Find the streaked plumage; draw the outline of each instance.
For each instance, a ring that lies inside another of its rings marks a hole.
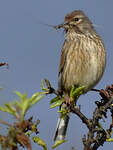
[[[63,92],[64,96],[69,94],[70,90],[73,85],[77,87],[83,86],[83,84],[86,88],[84,89],[84,93],[85,93],[95,86],[101,78],[103,74],[105,68],[106,60],[106,55],[104,45],[100,37],[96,32],[91,22],[88,18],[82,11],[78,10],[79,11],[74,11],[71,13],[67,14],[65,18],[64,23],[58,26],[56,26],[57,29],[62,28],[64,28],[66,33],[65,37],[65,41],[62,48],[60,63],[59,69],[58,90]],[[55,140],[64,139],[65,137],[66,131],[65,126],[66,126],[67,129],[67,125],[63,124],[62,130],[60,129],[61,130],[57,129],[60,128],[60,122],[57,127],[56,133],[55,136]],[[64,118],[60,118],[61,121]],[[59,134],[58,130],[59,131],[61,132]],[[66,119],[65,117],[64,120]]]

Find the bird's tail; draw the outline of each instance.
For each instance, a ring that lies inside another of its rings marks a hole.
[[[67,113],[65,117],[62,117],[60,116],[57,123],[57,126],[54,138],[54,141],[63,140],[65,139],[67,129],[70,117],[70,113]]]

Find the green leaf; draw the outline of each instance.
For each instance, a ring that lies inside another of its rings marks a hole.
[[[73,97],[73,93],[75,89],[76,90],[75,86],[72,86],[70,93],[70,97]]]
[[[61,99],[58,97],[56,97],[54,98],[50,101],[50,105],[51,104],[56,102]]]
[[[106,142],[113,142],[113,138],[108,138],[110,139],[106,139]]]
[[[99,128],[103,128],[102,125],[103,124],[99,122],[98,125]]]
[[[22,106],[23,107],[21,102],[17,100],[15,100],[14,103],[13,103],[16,109],[22,110]]]
[[[37,100],[35,99],[43,93],[41,92],[37,92],[35,93],[30,97],[32,98],[29,98],[30,103],[31,102],[35,100]]]
[[[12,113],[8,108],[4,107],[0,107],[0,111],[7,112],[12,114]]]
[[[71,100],[75,102],[75,105],[78,98],[81,94],[83,94],[85,86],[82,86],[77,88],[73,86],[72,87],[70,92],[70,96]]]
[[[45,88],[44,84],[44,80],[41,80],[41,86],[42,90],[46,92],[47,95],[49,93],[49,89],[47,88]]]
[[[29,98],[28,99],[26,93],[21,94],[20,92],[16,91],[15,92],[16,94],[19,98],[19,100],[16,100],[12,103],[7,103],[3,105],[5,106],[1,107],[0,106],[0,111],[3,111],[9,113],[18,119],[18,120],[23,121],[25,115],[28,110],[29,109],[38,102],[46,95],[45,92],[37,92],[33,94],[33,95]]]
[[[51,85],[48,79],[45,78],[44,80],[46,84],[46,85],[49,89],[51,86]]]
[[[12,114],[10,115],[16,116],[16,110],[11,103],[7,103],[7,104],[4,105],[6,106],[0,107],[0,111],[6,112]]]
[[[29,98],[27,98],[27,95],[25,93],[21,94],[20,92],[16,91],[16,93],[19,97],[21,101],[20,102],[16,101],[14,104],[16,108],[20,110],[19,113],[20,111],[20,116],[21,122],[23,120],[25,115],[28,110],[29,109],[35,104],[45,96],[44,92],[37,92],[34,94]]]
[[[4,105],[8,108],[9,112],[10,110],[13,114],[14,111],[15,114],[16,111],[14,107],[13,107],[11,103],[8,103]]]
[[[45,141],[38,137],[35,136],[32,138],[34,142],[43,147],[44,150],[47,150],[47,146],[45,142]]]
[[[64,118],[65,117],[68,112],[69,114],[69,111],[65,108],[60,108],[62,109],[57,112],[60,113],[61,113],[61,117]]]
[[[29,100],[30,104],[30,107],[35,104],[39,102],[43,97],[44,99],[45,94],[44,96],[43,91],[42,93],[38,92],[38,93],[33,95]],[[43,95],[38,95],[41,94]]]
[[[13,92],[20,98],[23,103],[25,101],[27,97],[26,93],[21,94],[21,93],[17,91]]]
[[[60,106],[64,101],[64,99],[59,99],[61,100],[56,101],[54,104],[50,105],[50,108],[52,108]]]
[[[67,141],[65,140],[60,140],[56,141],[54,145],[53,144],[52,149],[54,149],[58,146]]]
[[[31,131],[36,133],[37,126],[40,122],[40,120],[37,120],[32,126]]]

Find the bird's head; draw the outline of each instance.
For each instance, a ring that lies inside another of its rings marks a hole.
[[[80,10],[75,10],[77,11],[74,11],[66,15],[63,23],[57,26],[56,25],[56,29],[64,28],[66,32],[71,29],[73,29],[73,31],[83,33],[87,32],[86,33],[93,29],[93,25],[87,16]]]

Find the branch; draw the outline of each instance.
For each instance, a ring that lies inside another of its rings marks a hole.
[[[79,87],[78,89],[74,88],[72,90],[74,94],[73,94],[70,92],[72,96],[70,97],[68,103],[65,99],[65,97],[62,97],[62,95],[51,86],[50,82],[47,79],[45,80],[46,84],[48,93],[46,94],[53,94],[57,95],[58,98],[54,98],[52,101],[52,103],[57,103],[63,99],[61,98],[64,98],[64,101],[59,104],[65,103],[67,106],[68,113],[69,112],[71,112],[79,117],[83,123],[87,126],[88,130],[88,134],[83,136],[82,140],[84,145],[84,150],[97,150],[100,146],[104,146],[103,145],[106,141],[110,141],[112,139],[110,139],[111,137],[113,125],[113,85],[109,86],[107,86],[105,90],[90,89],[93,91],[98,92],[99,92],[100,96],[101,96],[101,100],[95,102],[96,106],[95,110],[94,110],[92,118],[88,118],[81,112],[80,108],[77,108],[76,105],[76,99],[80,96],[80,92],[82,95],[82,91],[83,87]],[[107,118],[107,114],[108,110],[110,110],[112,119],[112,123],[110,124],[108,129],[104,129],[99,121],[103,119],[103,118]],[[60,105],[56,104],[55,107]],[[75,99],[75,100],[71,100],[74,99]]]
[[[70,107],[71,112],[75,114],[81,119],[84,124],[86,124],[87,128],[91,129],[89,128],[91,128],[91,124],[89,119],[85,116],[84,115],[80,110],[79,108],[75,107],[71,104]]]
[[[111,137],[111,133],[113,125],[113,122],[112,123],[109,128],[110,129],[105,130],[102,126],[101,127],[99,121],[104,118],[103,117],[107,118],[107,111],[110,110],[111,110],[111,116],[113,116],[113,111],[112,107],[113,99],[113,84],[112,86],[108,86],[105,90],[100,90],[100,94],[102,98],[101,101],[97,101],[96,103],[97,107],[95,109],[93,113],[93,115],[92,119],[89,119],[81,113],[80,109],[76,108],[71,104],[70,107],[70,111],[78,116],[87,127],[89,129],[88,134],[86,139],[86,134],[83,138],[84,150],[96,150],[99,148],[97,147],[103,146],[104,142],[106,142],[107,138],[110,137]],[[113,118],[111,119],[113,120]]]

